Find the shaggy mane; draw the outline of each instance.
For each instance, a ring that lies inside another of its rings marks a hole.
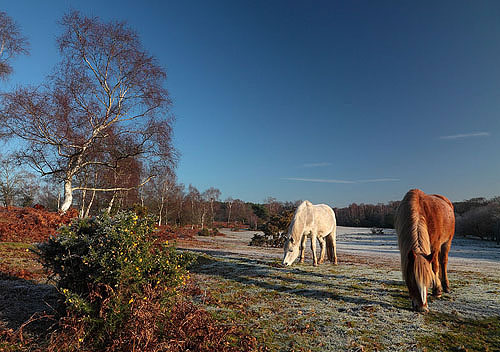
[[[398,244],[400,249],[401,259],[401,267],[404,279],[407,280],[408,271],[413,269],[414,262],[409,254],[412,252],[418,257],[419,255],[426,256],[431,255],[431,248],[426,219],[421,208],[421,197],[426,196],[421,190],[410,190],[406,195],[399,206],[395,224],[396,230],[398,234]],[[425,277],[425,283],[430,285],[430,278]]]

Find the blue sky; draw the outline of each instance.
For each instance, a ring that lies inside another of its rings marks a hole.
[[[180,182],[193,184],[201,190],[213,186],[222,190],[222,196],[260,202],[270,196],[284,201],[302,199],[342,206],[355,202],[375,203],[401,199],[409,188],[420,188],[426,192],[444,194],[454,201],[475,197],[500,195],[500,1],[403,2],[363,1],[54,1],[2,1],[1,9],[15,19],[31,43],[31,56],[16,59],[12,77],[1,85],[6,89],[19,84],[40,84],[59,60],[54,38],[61,32],[57,22],[68,9],[77,9],[88,15],[127,21],[139,34],[145,47],[168,71],[167,85],[174,103],[176,146],[182,154],[177,173]]]

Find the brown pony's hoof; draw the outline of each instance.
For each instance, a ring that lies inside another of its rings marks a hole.
[[[442,296],[443,291],[441,290],[434,290],[432,294],[434,297],[439,298]]]
[[[412,301],[412,309],[417,312],[424,313],[428,313],[429,311],[427,305],[423,306],[417,305]]]
[[[429,313],[429,310],[427,306],[423,307],[424,306],[420,307],[417,311],[424,314]]]
[[[318,266],[318,263],[313,263],[313,266],[316,267]]]
[[[451,291],[449,287],[443,287],[443,291],[446,293],[450,293]]]
[[[299,262],[300,264],[304,264],[304,260],[302,258]]]

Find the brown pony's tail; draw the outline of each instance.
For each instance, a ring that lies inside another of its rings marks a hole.
[[[406,273],[406,280],[410,293],[413,293],[414,298],[420,299],[423,306],[426,306],[427,302],[427,290],[431,285],[434,280],[434,276],[428,256],[424,255],[421,253],[416,253],[412,250],[409,254],[409,260]]]

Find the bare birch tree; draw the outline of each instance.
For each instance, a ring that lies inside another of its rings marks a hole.
[[[222,192],[218,189],[213,187],[211,187],[204,192],[203,193],[203,197],[205,201],[209,203],[210,207],[211,220],[211,224],[213,225],[214,219],[214,203],[219,200],[221,193]]]
[[[142,172],[142,178],[135,187],[140,187],[156,176],[175,166],[176,153],[172,145],[172,116],[168,110],[170,103],[168,93],[164,86],[166,74],[153,57],[143,50],[137,34],[123,22],[103,22],[99,19],[85,17],[76,11],[63,16],[62,23],[64,31],[58,41],[62,60],[54,74],[40,88],[24,87],[3,96],[3,111],[0,127],[1,131],[23,142],[17,154],[18,158],[29,165],[43,176],[51,175],[60,180],[64,188],[64,195],[60,210],[64,212],[73,204],[73,191],[119,192],[131,188],[118,185],[100,188],[74,184],[75,177],[87,168],[116,169],[121,160],[133,158],[148,172]]]
[[[12,68],[9,62],[16,56],[22,54],[28,54],[28,47],[29,45],[27,39],[23,36],[21,34],[18,26],[7,13],[0,11],[0,78],[4,79],[12,72]]]
[[[234,199],[232,197],[228,197],[225,201],[225,202],[227,206],[228,213],[227,220],[227,226],[229,226],[230,221],[231,217],[232,205],[233,207]]]
[[[22,175],[15,167],[14,163],[11,159],[7,158],[0,158],[0,194],[1,200],[4,206],[8,207],[14,205],[14,200],[20,193],[22,182]]]

